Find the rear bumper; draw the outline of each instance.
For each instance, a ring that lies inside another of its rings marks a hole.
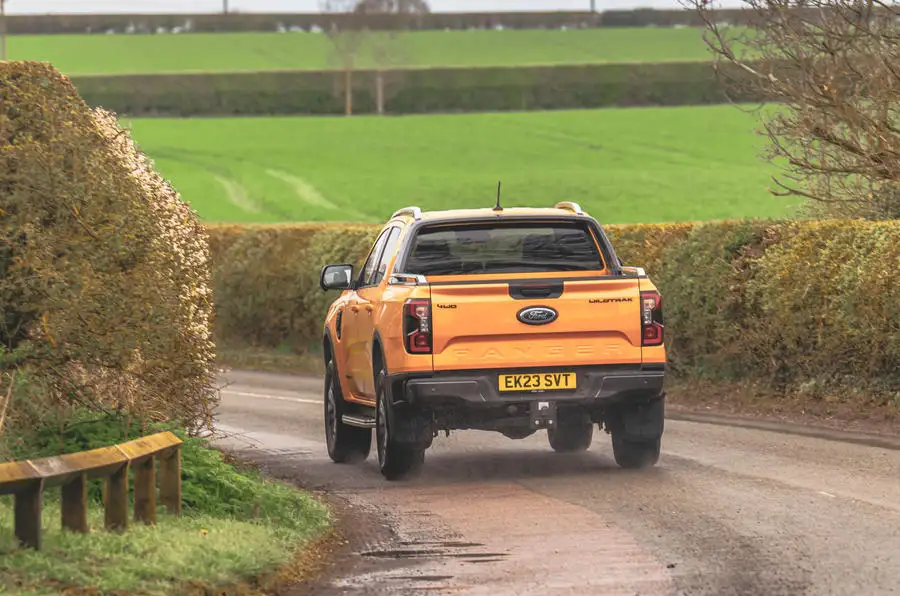
[[[665,375],[665,364],[650,365],[571,367],[549,367],[538,370],[524,369],[508,370],[504,369],[440,372],[429,374],[399,374],[390,376],[390,382],[395,390],[394,395],[404,395],[410,403],[423,405],[462,401],[469,406],[511,404],[540,399],[572,404],[591,405],[613,404],[622,401],[651,399],[662,394]],[[577,376],[577,386],[575,390],[563,391],[529,391],[501,392],[498,388],[500,374],[533,373],[545,373],[562,372],[575,372]]]

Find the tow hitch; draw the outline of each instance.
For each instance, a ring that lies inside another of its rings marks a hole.
[[[551,401],[535,401],[530,404],[531,429],[544,429],[556,426],[557,412],[557,407],[555,402]]]

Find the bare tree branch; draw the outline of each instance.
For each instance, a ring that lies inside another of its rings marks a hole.
[[[875,0],[743,0],[750,16],[745,26],[737,27],[722,22],[712,0],[682,0],[682,4],[696,10],[704,29],[704,39],[713,55],[717,75],[729,87],[749,85],[754,93],[774,104],[762,111],[762,132],[769,140],[765,156],[784,170],[784,182],[776,180],[775,196],[797,196],[811,201],[815,213],[836,216],[876,218],[900,218],[900,29],[896,26],[900,11],[897,2]]]

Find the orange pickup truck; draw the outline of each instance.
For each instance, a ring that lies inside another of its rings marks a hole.
[[[564,202],[552,208],[502,208],[424,212],[414,206],[397,211],[383,228],[358,275],[349,264],[326,265],[321,271],[321,289],[342,291],[328,311],[324,327],[325,392],[324,409],[327,448],[333,462],[361,461],[369,456],[374,428],[380,472],[389,480],[400,479],[418,469],[438,432],[467,429],[495,431],[517,440],[546,429],[550,447],[562,453],[589,449],[595,424],[610,433],[615,461],[626,469],[652,466],[658,461],[664,418],[666,356],[661,295],[642,269],[623,266],[599,223],[574,203]]]

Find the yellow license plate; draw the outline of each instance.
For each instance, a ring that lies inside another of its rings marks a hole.
[[[536,391],[559,390],[572,390],[576,389],[577,374],[572,372],[563,372],[559,373],[510,374],[499,375],[499,391]]]

